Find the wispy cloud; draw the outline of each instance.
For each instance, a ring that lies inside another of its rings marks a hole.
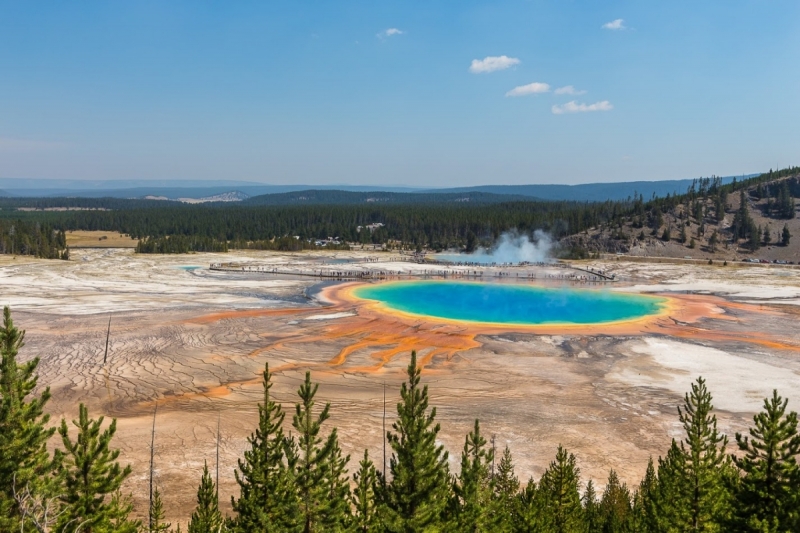
[[[388,28],[378,33],[376,37],[383,39],[388,38],[394,36],[402,35],[406,32],[396,28]]]
[[[580,113],[584,112],[605,111],[609,111],[613,109],[613,105],[607,100],[602,101],[590,104],[579,103],[573,100],[564,104],[552,106],[552,113],[555,114]]]
[[[481,60],[476,59],[472,60],[469,70],[473,74],[488,73],[506,69],[521,63],[519,59],[503,55],[501,56],[489,56]]]
[[[604,24],[602,28],[610,30],[623,30],[627,28],[624,24],[624,20],[620,18],[609,22]]]
[[[554,94],[559,95],[581,95],[586,93],[587,91],[583,90],[579,90],[575,89],[575,87],[571,85],[568,85],[563,87],[557,88],[554,92]]]
[[[528,96],[527,95],[546,93],[550,91],[550,85],[546,83],[536,82],[516,87],[505,94],[506,97]]]

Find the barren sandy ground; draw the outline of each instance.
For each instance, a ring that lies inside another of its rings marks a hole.
[[[260,252],[174,256],[139,256],[128,250],[75,250],[72,261],[22,261],[0,256],[0,304],[11,304],[17,326],[28,330],[23,357],[41,356],[40,382],[54,391],[49,408],[55,421],[76,416],[78,402],[88,403],[92,414],[119,418],[116,444],[135,471],[126,488],[134,493],[138,514],[145,512],[150,431],[153,409],[157,403],[156,474],[170,519],[184,521],[190,512],[203,460],[214,466],[217,420],[221,429],[220,499],[227,510],[230,495],[238,493],[232,473],[255,423],[261,391],[259,373],[267,361],[276,372],[274,392],[289,411],[306,368],[320,384],[318,399],[333,404],[329,427],[338,426],[353,469],[365,447],[380,464],[382,455],[381,415],[384,382],[391,423],[410,349],[416,348],[426,366],[422,379],[428,384],[455,470],[465,434],[477,416],[485,433],[496,435],[498,448],[510,445],[520,478],[539,477],[561,443],[577,455],[584,476],[603,484],[611,466],[629,483],[638,483],[649,457],[666,452],[671,436],[679,436],[676,407],[694,379],[702,373],[714,395],[721,428],[730,435],[745,429],[773,386],[790,399],[790,408],[800,409],[800,336],[795,327],[800,299],[800,272],[796,270],[600,262],[591,264],[629,280],[612,290],[712,294],[725,297],[724,313],[689,324],[675,322],[672,329],[620,336],[600,333],[563,335],[526,331],[490,332],[391,317],[375,318],[354,305],[325,306],[313,298],[318,281],[312,278],[209,271],[211,262],[236,261],[308,266],[333,259],[364,257],[365,253],[291,254]],[[109,315],[113,318],[109,362],[101,364]],[[411,268],[406,264],[384,264],[388,267]]]

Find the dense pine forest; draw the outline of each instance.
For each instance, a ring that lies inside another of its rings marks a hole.
[[[69,253],[66,243],[65,231],[56,229],[53,225],[47,222],[34,220],[10,220],[0,218],[0,253],[5,254],[34,256],[49,259],[69,259]]]
[[[0,232],[6,236],[13,219],[18,236],[42,231],[30,229],[30,223],[48,224],[57,231],[84,230],[117,231],[143,241],[138,250],[143,253],[181,253],[189,251],[224,251],[231,248],[298,249],[303,245],[289,246],[287,239],[310,241],[337,238],[342,242],[384,244],[420,249],[462,249],[480,244],[490,246],[501,234],[513,230],[526,235],[542,229],[558,240],[597,228],[611,231],[614,238],[630,240],[636,235],[624,232],[633,227],[641,237],[658,232],[657,237],[665,240],[688,239],[684,223],[690,219],[711,223],[722,218],[729,208],[729,196],[737,193],[742,201],[732,227],[716,238],[749,241],[751,248],[762,243],[764,230],[753,223],[748,213],[747,200],[762,200],[764,215],[779,220],[795,218],[795,197],[800,197],[800,168],[793,167],[725,184],[718,178],[697,179],[685,194],[646,199],[638,195],[627,200],[588,203],[528,200],[472,202],[458,202],[446,195],[421,195],[413,202],[379,202],[382,193],[345,193],[341,191],[313,191],[253,198],[244,203],[190,205],[174,202],[110,199],[1,199]],[[575,238],[561,252],[567,255],[585,255],[586,244]],[[16,211],[19,207],[46,209],[58,206],[71,208],[66,211]],[[373,231],[359,231],[359,227],[378,223],[384,224]],[[277,205],[274,196],[293,198],[289,204]],[[51,257],[42,251],[47,247],[42,245],[32,254]],[[305,193],[310,195],[302,205],[295,201]],[[2,253],[12,253],[13,248],[3,247]],[[415,194],[395,195],[391,198],[404,198]]]
[[[293,410],[288,413],[270,394],[273,377],[266,366],[263,375],[263,401],[258,405],[259,420],[235,472],[240,494],[232,496],[233,516],[221,515],[216,486],[207,464],[198,474],[197,505],[187,522],[189,533],[248,532],[507,532],[580,533],[721,531],[748,532],[800,532],[800,438],[797,415],[775,391],[764,403],[747,435],[736,434],[733,442],[718,431],[712,396],[702,378],[697,379],[676,411],[683,435],[666,446],[664,455],[650,461],[640,483],[629,487],[611,470],[600,492],[593,481],[582,479],[575,455],[561,447],[540,479],[520,479],[515,472],[513,452],[506,448],[495,457],[477,421],[465,439],[457,471],[449,471],[448,451],[436,442],[440,427],[413,352],[392,425],[385,437],[391,453],[387,471],[376,465],[367,452],[354,460],[342,453],[336,428],[326,427],[330,406],[317,403],[318,387],[307,373]],[[165,522],[162,495],[171,489],[154,485],[144,520],[134,519],[130,497],[120,490],[132,471],[119,462],[119,451],[112,446],[117,421],[91,417],[82,404],[75,420],[51,427],[45,410],[51,393],[37,384],[38,357],[21,364],[17,359],[25,337],[5,307],[0,342],[0,532],[122,533],[180,531]],[[52,454],[47,445],[53,438],[59,442]]]

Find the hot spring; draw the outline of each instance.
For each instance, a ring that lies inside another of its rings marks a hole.
[[[460,321],[514,325],[573,325],[606,323],[636,319],[659,313],[665,308],[667,299],[646,295],[593,290],[565,288],[549,288],[531,285],[446,281],[400,281],[361,286],[354,289],[352,294],[357,298],[379,302],[385,309],[421,316]]]

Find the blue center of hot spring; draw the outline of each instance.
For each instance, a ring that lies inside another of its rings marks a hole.
[[[358,298],[378,301],[390,309],[413,314],[455,320],[475,322],[522,325],[557,324],[592,324],[634,319],[657,313],[662,309],[666,302],[664,298],[606,291],[562,288],[549,288],[527,285],[445,281],[415,281],[411,282],[393,282],[363,286],[355,289],[354,294]]]

